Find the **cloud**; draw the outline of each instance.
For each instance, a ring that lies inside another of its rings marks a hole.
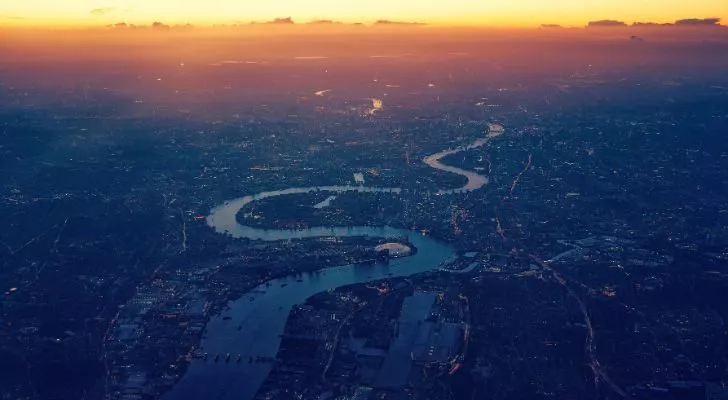
[[[101,16],[109,14],[117,10],[113,7],[103,7],[101,8],[97,8],[90,10],[90,14],[96,16]]]
[[[277,18],[272,21],[266,23],[271,24],[277,24],[286,25],[295,24],[295,23],[290,16],[286,18]]]
[[[270,21],[259,22],[257,21],[252,21],[248,24],[250,25],[257,25],[261,24],[266,25],[294,25],[295,23],[291,17],[288,17],[284,18],[275,18],[274,20]]]
[[[614,20],[599,20],[597,21],[591,21],[588,23],[588,27],[623,27],[627,26],[626,22]]]
[[[342,23],[338,21],[323,19],[319,19],[321,20],[315,20],[308,22],[308,24],[315,25],[329,25],[340,24]]]
[[[541,28],[562,28],[562,26],[558,24],[543,24],[542,23]]]
[[[631,26],[638,27],[662,27],[673,26],[673,24],[669,23],[665,23],[645,22],[634,22]]]
[[[631,37],[630,35],[630,40],[633,41],[644,41],[644,38],[640,37],[641,36],[632,35]]]
[[[170,26],[160,22],[154,22],[151,27],[154,29],[163,30],[169,30],[170,28]]]
[[[405,25],[414,26],[425,25],[424,23],[416,22],[403,21],[383,20],[379,20],[374,23],[374,25]]]
[[[688,19],[683,19],[675,21],[674,25],[679,26],[720,26],[721,18],[705,18],[701,19],[695,18]]]
[[[644,22],[635,22],[630,26],[637,27],[674,27],[678,26],[699,27],[719,27],[721,19],[719,18],[705,18],[701,19],[695,18],[691,18],[687,19],[682,19],[678,20],[673,23],[666,23]]]

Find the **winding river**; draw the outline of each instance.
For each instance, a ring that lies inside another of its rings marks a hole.
[[[361,186],[322,186],[320,187],[296,188],[265,192],[228,201],[212,209],[206,223],[217,232],[238,238],[271,241],[329,236],[365,236],[382,237],[405,236],[419,249],[413,256],[392,260],[388,265],[378,264],[367,266],[346,265],[273,280],[255,288],[240,298],[229,303],[229,308],[209,320],[201,347],[212,356],[206,361],[194,360],[181,380],[163,399],[168,400],[208,399],[223,400],[247,400],[253,397],[271,370],[272,364],[265,362],[247,362],[252,357],[276,357],[290,308],[317,293],[347,285],[394,277],[408,276],[434,269],[455,254],[454,249],[446,243],[428,236],[423,236],[408,230],[389,227],[314,227],[302,230],[261,229],[243,225],[237,222],[236,216],[241,209],[252,202],[276,196],[303,194],[315,190],[336,194],[350,192],[367,192],[400,193],[401,188],[377,188]],[[482,146],[494,137],[501,135],[505,131],[501,125],[490,124],[487,136],[468,145],[446,150],[426,157],[423,161],[432,168],[465,176],[468,182],[461,188],[439,191],[438,194],[452,194],[476,190],[488,184],[488,178],[473,172],[443,164],[439,161],[448,155]],[[228,352],[234,357],[229,363],[223,360]],[[216,353],[222,358],[216,363],[212,360]],[[235,363],[238,354],[242,355],[242,362]]]

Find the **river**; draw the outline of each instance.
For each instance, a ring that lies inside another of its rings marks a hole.
[[[248,362],[249,357],[276,357],[290,308],[317,293],[347,285],[372,281],[392,277],[403,277],[435,269],[443,262],[453,257],[456,251],[445,242],[407,230],[388,227],[314,227],[302,230],[261,229],[243,225],[237,222],[236,216],[241,209],[254,201],[277,196],[301,194],[316,190],[332,193],[357,192],[365,193],[376,192],[400,193],[401,188],[379,188],[360,186],[323,186],[321,187],[295,188],[260,193],[228,201],[212,209],[206,223],[217,232],[239,238],[270,241],[328,236],[364,236],[381,237],[408,236],[418,251],[412,256],[392,260],[388,265],[378,264],[367,266],[346,265],[273,280],[257,287],[238,299],[229,303],[229,308],[209,320],[201,346],[210,356],[207,361],[194,360],[181,380],[163,399],[168,400],[206,399],[225,400],[244,400],[252,398],[269,373],[272,365],[264,362]],[[447,150],[427,157],[422,161],[433,168],[465,176],[469,179],[466,185],[459,189],[441,190],[440,194],[458,193],[478,189],[489,183],[487,177],[443,164],[439,160],[448,155],[482,146],[492,138],[503,133],[503,126],[490,124],[488,135],[469,145]],[[228,352],[233,357],[228,364],[223,359]],[[239,353],[244,360],[239,363],[234,362]],[[220,361],[213,362],[214,354],[220,354]]]

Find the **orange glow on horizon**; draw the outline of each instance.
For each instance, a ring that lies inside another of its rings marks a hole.
[[[612,19],[628,22],[645,21],[662,23],[684,18],[706,18],[711,17],[728,19],[728,3],[724,0],[646,0],[635,4],[634,0],[521,0],[517,1],[509,0],[369,0],[365,2],[354,2],[338,0],[267,0],[258,2],[234,0],[179,1],[167,0],[25,0],[4,2],[0,6],[0,24],[4,25],[45,27],[50,26],[95,26],[122,22],[145,25],[158,21],[168,24],[180,24],[189,23],[197,25],[229,24],[271,20],[280,17],[290,17],[299,22],[323,19],[345,22],[370,22],[382,19],[401,21],[414,21],[437,25],[485,26],[504,27],[531,27],[546,23],[568,26],[583,26],[591,20]]]

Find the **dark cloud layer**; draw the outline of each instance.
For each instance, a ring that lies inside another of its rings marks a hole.
[[[721,19],[719,18],[704,18],[702,19],[693,18],[689,19],[683,19],[675,21],[674,25],[683,26],[719,26]]]
[[[644,22],[635,22],[631,25],[637,27],[656,27],[667,26],[671,26],[674,24],[668,23],[664,23]]]
[[[587,27],[625,27],[629,26],[636,27],[671,27],[678,26],[701,27],[716,27],[720,26],[721,18],[690,18],[686,19],[682,19],[678,20],[673,23],[638,22],[635,22],[628,26],[624,21],[610,20],[606,20],[592,21],[588,23]]]
[[[588,27],[622,27],[627,26],[626,22],[614,20],[599,20],[597,21],[591,21],[588,23]]]

